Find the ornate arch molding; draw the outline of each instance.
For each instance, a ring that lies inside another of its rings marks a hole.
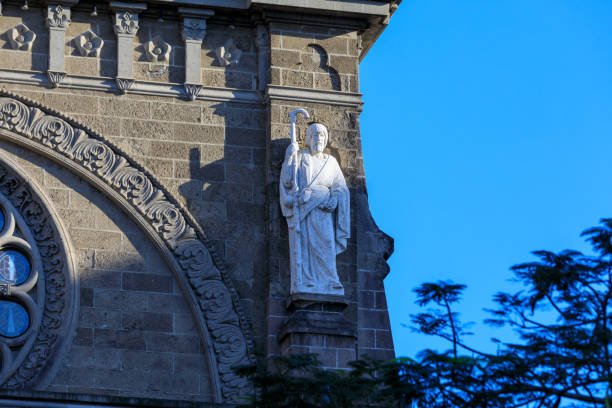
[[[253,344],[236,291],[200,227],[171,194],[150,174],[123,152],[94,131],[44,106],[4,90],[0,90],[0,138],[11,141],[52,159],[88,181],[117,204],[144,230],[164,256],[174,273],[197,319],[210,369],[211,387],[215,396],[215,402],[229,401],[242,394],[249,385],[246,380],[235,375],[231,367],[248,362],[252,355]]]

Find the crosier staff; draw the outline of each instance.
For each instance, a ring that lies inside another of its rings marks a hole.
[[[300,275],[302,259],[301,255],[300,226],[300,218],[298,194],[299,194],[298,175],[299,162],[298,164],[297,148],[293,154],[293,189],[294,193],[293,200],[293,215],[295,230],[295,247],[294,249],[296,266],[295,271],[297,275],[295,279],[300,280]],[[301,113],[307,120],[310,117],[308,113],[305,109],[301,108],[289,112],[290,120],[290,132],[289,134],[292,146],[297,146],[297,138],[295,125],[296,117]]]

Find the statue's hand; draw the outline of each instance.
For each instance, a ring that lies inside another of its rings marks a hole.
[[[308,202],[310,199],[312,192],[309,188],[304,188],[299,194],[299,199],[300,203],[304,204]]]
[[[337,198],[331,197],[326,203],[319,206],[319,208],[325,211],[329,212],[333,212],[336,208],[338,204]]]
[[[285,157],[288,158],[296,154],[299,149],[299,146],[297,142],[293,143],[292,143],[287,147]]]
[[[284,177],[281,176],[283,183],[284,187],[287,189],[291,189],[293,186],[293,181],[292,174],[288,172],[287,171],[284,175]]]

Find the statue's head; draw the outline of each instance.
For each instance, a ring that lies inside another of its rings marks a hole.
[[[308,128],[305,141],[310,148],[312,152],[318,153],[322,152],[325,148],[327,144],[328,140],[328,133],[327,128],[323,125],[319,123],[312,123]]]

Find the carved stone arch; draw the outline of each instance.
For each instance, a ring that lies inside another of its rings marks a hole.
[[[329,60],[329,56],[327,52],[322,46],[315,44],[309,44],[301,50],[299,64],[301,69],[311,71],[316,73],[318,71],[325,75],[325,81],[319,81],[315,77],[315,88],[326,89],[338,91],[342,91],[342,86],[339,74],[330,64]]]
[[[134,160],[94,131],[81,124],[37,103],[4,90],[0,90],[0,138],[15,143],[49,158],[86,180],[114,202],[142,229],[160,251],[176,278],[194,314],[209,365],[214,402],[228,402],[245,393],[251,387],[248,382],[234,373],[232,367],[247,363],[252,357],[253,343],[236,290],[200,226],[173,196],[150,174]]]

